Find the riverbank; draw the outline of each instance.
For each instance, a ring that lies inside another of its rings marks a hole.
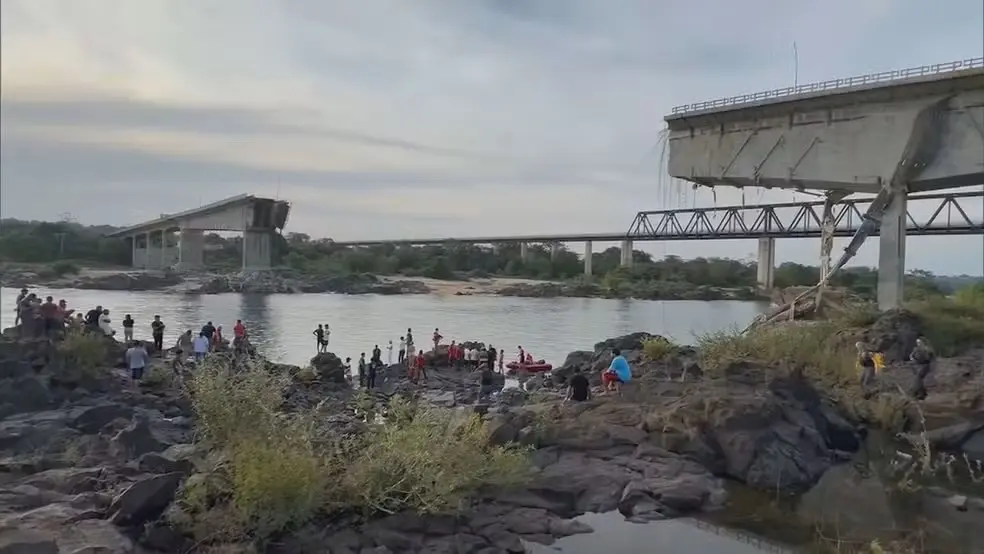
[[[0,270],[0,287],[41,287],[59,289],[126,291],[155,291],[179,294],[219,294],[226,293],[281,294],[324,293],[398,295],[402,294],[471,295],[481,296],[492,295],[537,298],[566,297],[601,298],[634,298],[648,300],[753,300],[762,298],[752,287],[721,288],[678,282],[628,282],[610,286],[602,282],[577,281],[571,282],[499,277],[466,278],[443,280],[423,277],[379,276],[368,274],[351,274],[336,276],[316,276],[280,269],[264,272],[219,273],[133,270],[122,268],[73,268],[71,273],[58,273],[48,266],[7,265]]]
[[[500,376],[490,384],[501,393],[482,401],[478,374],[433,366],[423,384],[411,384],[400,367],[386,368],[373,395],[350,388],[334,355],[320,355],[306,368],[269,364],[247,367],[234,378],[220,366],[198,368],[184,378],[196,393],[188,397],[169,372],[153,369],[139,392],[127,389],[118,345],[107,342],[103,351],[86,342],[60,346],[0,340],[0,367],[5,384],[0,435],[4,478],[0,486],[0,541],[47,553],[103,546],[114,552],[204,552],[221,545],[242,551],[259,539],[265,552],[414,552],[523,552],[522,541],[546,543],[591,529],[569,519],[582,513],[617,511],[636,523],[688,515],[750,529],[788,543],[838,541],[869,553],[871,541],[902,544],[921,533],[922,552],[978,552],[984,503],[979,499],[984,423],[972,418],[980,414],[984,344],[963,340],[938,361],[923,402],[903,395],[913,372],[902,357],[916,336],[935,332],[919,314],[896,311],[852,327],[838,321],[839,332],[807,351],[820,330],[800,325],[784,326],[744,340],[732,335],[706,337],[693,349],[642,332],[601,342],[591,350],[572,352],[552,375],[519,375],[526,389],[505,388]],[[832,360],[842,353],[828,339],[849,346],[859,337],[885,351],[889,363],[873,394],[861,399],[853,382],[824,379],[811,353],[825,351]],[[563,403],[564,382],[578,370],[596,383],[614,348],[624,351],[636,375],[621,397],[597,395],[587,403]],[[766,338],[787,340],[787,349],[742,349]],[[883,442],[879,430],[906,432],[907,442]],[[271,443],[266,425],[276,425],[278,440]],[[380,426],[374,414],[383,414],[390,423]]]

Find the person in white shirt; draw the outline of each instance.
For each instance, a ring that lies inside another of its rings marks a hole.
[[[394,345],[392,340],[389,340],[386,349],[387,347],[387,366],[392,365],[392,361]]]
[[[465,362],[466,367],[470,365],[472,358],[472,357],[474,350],[470,347],[465,349],[463,354],[464,354],[463,358]]]
[[[109,310],[104,309],[102,313],[99,318],[98,323],[100,330],[107,336],[111,337],[115,335],[115,331],[111,325],[111,320],[109,316],[110,313]]]
[[[331,333],[330,326],[329,324],[325,324],[324,327],[324,342],[325,350],[326,352],[330,341],[330,337]]]
[[[200,334],[193,340],[193,349],[196,363],[204,360],[209,350],[209,339],[204,334]]]
[[[406,347],[407,343],[406,342],[405,337],[401,336],[399,341],[398,360],[398,364],[403,365],[407,358],[406,353]]]
[[[130,371],[131,381],[134,388],[138,388],[139,381],[143,378],[145,369],[149,363],[150,357],[142,342],[130,342],[130,346],[125,353],[125,360]]]

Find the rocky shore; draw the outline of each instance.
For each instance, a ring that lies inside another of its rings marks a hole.
[[[82,270],[76,275],[55,276],[40,270],[7,267],[0,270],[0,285],[15,288],[40,286],[57,289],[67,288],[87,290],[138,291],[157,291],[182,294],[214,294],[229,293],[274,294],[325,293],[398,295],[407,294],[494,295],[533,298],[572,297],[585,298],[632,298],[654,300],[752,300],[760,297],[751,287],[728,289],[705,286],[676,285],[670,289],[641,283],[612,290],[597,283],[577,282],[549,282],[524,279],[490,278],[443,281],[423,278],[377,276],[370,274],[352,274],[340,276],[314,276],[281,269],[264,272],[205,273],[165,271]]]
[[[363,433],[373,423],[361,414],[367,400],[383,413],[396,397],[483,416],[493,443],[528,445],[533,472],[524,486],[480,490],[453,514],[392,513],[382,517],[346,514],[311,521],[265,544],[259,552],[355,554],[447,553],[484,554],[525,552],[524,541],[550,544],[559,538],[593,531],[571,518],[587,512],[619,512],[633,523],[712,513],[729,507],[734,485],[784,498],[811,492],[864,451],[870,425],[852,420],[796,370],[778,373],[749,360],[737,360],[723,372],[703,372],[697,350],[677,346],[654,360],[645,354],[647,332],[601,341],[591,350],[574,352],[550,375],[520,375],[523,388],[507,388],[501,375],[492,382],[497,393],[485,400],[478,373],[454,371],[433,359],[426,382],[409,383],[403,369],[394,365],[380,373],[378,389],[367,395],[350,388],[338,357],[322,353],[306,368],[267,363],[264,370],[291,378],[282,398],[284,410],[315,409],[326,434],[337,436]],[[75,368],[73,358],[47,341],[21,342],[4,333],[0,351],[0,554],[252,552],[242,543],[223,551],[193,539],[173,524],[181,515],[177,500],[212,473],[216,462],[197,440],[197,418],[190,399],[166,370],[155,368],[139,390],[130,389],[122,365],[122,347],[111,341],[100,370]],[[942,359],[928,386],[929,395],[910,416],[907,432],[929,438],[940,452],[984,462],[984,421],[980,421],[984,350],[974,350],[956,358]],[[564,403],[564,383],[578,370],[596,384],[615,347],[631,362],[636,377],[620,397],[597,395],[586,403]],[[984,500],[940,491],[920,499],[920,513],[930,514],[966,543],[983,522]],[[910,330],[893,314],[866,331],[871,339],[904,352]],[[906,377],[902,362],[889,360],[898,367],[883,384],[886,390]],[[852,514],[853,505],[836,496],[836,511]],[[979,535],[966,552],[984,547]],[[919,429],[933,413],[934,428]]]

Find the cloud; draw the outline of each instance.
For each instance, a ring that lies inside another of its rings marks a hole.
[[[984,7],[972,0],[954,0],[945,11],[915,0],[835,0],[816,6],[769,0],[730,4],[714,0],[597,2],[593,0],[447,0],[334,2],[241,0],[201,3],[44,0],[4,0],[1,10],[2,159],[0,212],[5,216],[50,218],[68,210],[82,222],[124,224],[246,192],[289,198],[294,206],[289,229],[338,239],[625,230],[638,209],[791,200],[792,194],[779,191],[697,191],[664,177],[661,140],[662,118],[674,105],[788,85],[793,80],[793,42],[799,53],[798,79],[804,82],[980,55],[984,38]],[[908,265],[946,272],[984,273],[984,246],[979,238],[950,238],[967,256],[949,258],[917,239],[910,242]],[[656,252],[681,248],[684,255],[732,255],[755,247],[732,242],[650,246]],[[802,241],[780,242],[779,259],[815,263],[817,244]],[[862,263],[875,263],[874,251],[864,253]]]

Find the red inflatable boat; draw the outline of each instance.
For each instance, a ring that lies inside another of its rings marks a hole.
[[[534,363],[527,363],[511,362],[505,365],[509,369],[509,373],[514,373],[518,370],[522,370],[533,373],[544,372],[552,370],[552,365],[541,360],[541,361]]]

